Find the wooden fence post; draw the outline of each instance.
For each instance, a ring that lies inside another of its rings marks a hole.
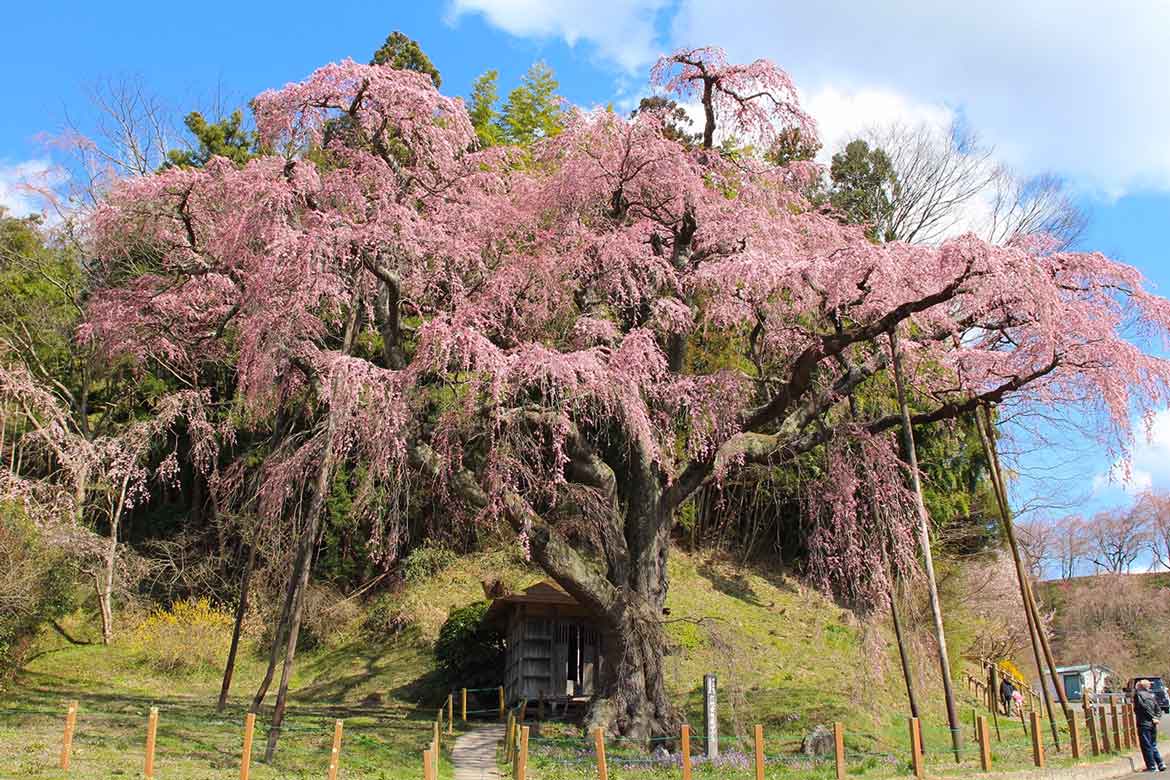
[[[435,780],[434,775],[434,764],[432,760],[431,749],[427,749],[423,751],[423,760],[424,780]]]
[[[1109,735],[1108,720],[1105,708],[1103,706],[1098,709],[1098,716],[1099,734],[1101,745],[1101,749],[1103,753],[1108,753],[1112,752],[1112,744]]]
[[[434,766],[434,772],[433,776],[437,779],[439,772],[440,746],[440,730],[439,721],[437,720],[433,723],[432,746],[432,758]]]
[[[692,776],[692,769],[690,751],[690,726],[684,723],[681,727],[681,733],[680,746],[682,773],[682,780],[691,780]]]
[[[1131,703],[1126,705],[1126,718],[1127,730],[1130,736],[1129,743],[1129,747],[1133,749],[1137,748],[1139,742],[1136,724],[1134,705]]]
[[[922,744],[921,737],[920,722],[918,718],[910,717],[909,722],[911,753],[911,763],[915,777],[921,780],[924,778],[924,762],[922,752]]]
[[[154,757],[158,717],[158,711],[157,707],[152,707],[149,712],[146,743],[144,767],[144,777],[148,780],[153,780],[154,776]]]
[[[1031,714],[1033,759],[1036,767],[1042,769],[1045,765],[1045,761],[1043,741],[1040,725],[1039,714],[1034,711]]]
[[[1122,748],[1122,744],[1120,730],[1120,719],[1116,699],[1111,699],[1111,715],[1113,730],[1113,744],[1116,752],[1121,752]]]
[[[976,735],[980,751],[980,760],[982,771],[987,772],[991,770],[992,762],[990,748],[990,736],[988,730],[986,716],[980,716],[977,722]]]
[[[520,723],[524,723],[526,720],[526,713],[528,701],[525,699],[521,702],[518,719]]]
[[[839,722],[834,722],[834,748],[836,775],[836,780],[845,780],[846,772],[845,750],[844,743],[844,729],[843,724]]]
[[[243,744],[241,752],[240,773],[240,780],[249,780],[250,774],[250,764],[254,735],[255,713],[247,712],[245,719],[243,739]]]
[[[328,780],[336,780],[339,768],[339,760],[343,728],[343,721],[339,719],[335,721],[335,725],[328,772]]]
[[[1086,724],[1090,740],[1090,748],[1094,757],[1100,755],[1100,751],[1095,720],[1092,709],[1087,703],[1084,710]]]
[[[464,686],[461,691],[461,720],[466,723],[467,720],[467,690]]]
[[[505,736],[505,749],[504,756],[506,764],[510,762],[513,752],[514,737],[513,734],[515,723],[514,713],[509,712],[507,718]]]
[[[608,772],[606,755],[604,731],[601,727],[597,727],[594,731],[595,754],[598,776],[599,780],[608,780]]]
[[[762,725],[756,724],[754,730],[755,773],[756,780],[764,780],[765,768],[764,739],[763,729]]]
[[[1075,712],[1070,712],[1068,719],[1072,757],[1078,761],[1082,756],[1082,748],[1079,728]]]
[[[453,705],[453,694],[449,693],[447,703],[448,720],[447,733],[449,735],[453,735],[454,708]]]
[[[499,696],[499,719],[504,721],[505,715],[505,691],[504,686],[500,686],[498,690]]]
[[[62,770],[69,770],[71,761],[71,751],[78,707],[78,703],[75,699],[68,702],[63,737],[62,747],[60,755],[59,765]]]
[[[530,731],[529,727],[525,726],[521,728],[520,745],[520,749],[518,763],[518,776],[517,780],[526,780],[529,736]]]

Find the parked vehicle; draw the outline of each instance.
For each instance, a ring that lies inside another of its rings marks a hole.
[[[1125,688],[1126,693],[1131,693],[1135,690],[1136,684],[1139,680],[1149,680],[1151,684],[1151,689],[1163,712],[1170,713],[1170,697],[1163,679],[1159,676],[1138,676],[1130,679]]]

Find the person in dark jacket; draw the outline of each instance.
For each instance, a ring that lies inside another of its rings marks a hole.
[[[1010,679],[1005,676],[1002,679],[999,692],[1005,715],[1012,716],[1012,708],[1015,689]]]
[[[1139,734],[1139,741],[1146,767],[1145,772],[1165,772],[1166,768],[1157,746],[1157,731],[1161,708],[1151,688],[1150,680],[1140,680],[1135,684],[1134,699],[1134,708]]]

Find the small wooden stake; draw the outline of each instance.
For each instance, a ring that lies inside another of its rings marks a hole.
[[[909,717],[911,756],[911,763],[915,777],[921,780],[924,778],[924,764],[922,750],[920,723],[919,718]]]
[[[453,722],[454,718],[453,699],[453,694],[449,694],[447,702],[448,722],[447,735],[453,735]]]
[[[978,721],[976,732],[977,739],[979,743],[981,768],[986,772],[991,770],[992,762],[990,735],[986,718],[981,716]]]
[[[1033,711],[1031,714],[1032,736],[1032,743],[1034,763],[1037,768],[1043,768],[1045,764],[1044,750],[1038,712]]]
[[[520,723],[524,723],[526,721],[527,699],[526,699],[521,702],[518,719]]]
[[[335,726],[328,773],[328,780],[336,780],[339,767],[339,760],[343,728],[343,721],[339,719],[335,721]]]
[[[505,736],[504,757],[505,763],[511,762],[513,742],[513,733],[515,722],[513,713],[509,712],[507,718]]]
[[[1080,733],[1075,712],[1070,714],[1068,719],[1070,734],[1071,749],[1073,758],[1079,760],[1082,756],[1082,750]]]
[[[682,780],[691,780],[692,776],[692,771],[690,751],[690,727],[686,724],[681,725],[681,734],[680,745],[682,772]]]
[[[147,780],[153,780],[154,776],[154,757],[158,718],[158,708],[152,707],[149,714],[146,742],[144,769],[144,775]]]
[[[71,750],[78,706],[78,702],[75,699],[68,702],[59,766],[63,770],[69,770],[71,761]]]
[[[500,686],[498,690],[499,698],[499,719],[504,721],[505,715],[505,690],[503,686]]]
[[[254,737],[255,713],[250,712],[246,714],[244,727],[243,742],[240,767],[240,780],[249,780],[250,772],[250,764]]]
[[[605,745],[605,740],[603,728],[599,727],[594,730],[595,751],[595,755],[599,780],[608,780],[608,772]]]
[[[843,724],[839,722],[834,722],[834,735],[835,757],[836,780],[844,780],[846,775],[845,749],[844,746],[844,731]]]
[[[461,688],[461,720],[466,723],[467,720],[467,688]]]
[[[754,730],[755,764],[755,776],[756,780],[764,780],[765,766],[764,743],[763,725],[757,724]]]
[[[517,772],[518,776],[517,780],[527,780],[526,775],[528,754],[529,732],[529,727],[525,726],[521,728],[520,748]]]

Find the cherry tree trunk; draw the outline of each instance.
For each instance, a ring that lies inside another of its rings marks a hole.
[[[662,625],[666,578],[664,556],[662,570],[656,574],[662,586],[651,590],[630,588],[604,619],[605,628],[603,632],[605,662],[598,692],[587,716],[587,726],[590,731],[599,726],[608,733],[648,742],[651,737],[674,734],[678,724],[678,716],[666,693],[664,671],[666,644]]]

